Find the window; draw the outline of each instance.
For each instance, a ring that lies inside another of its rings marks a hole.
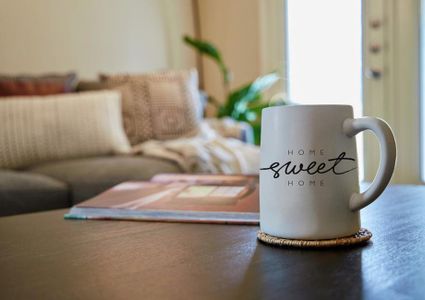
[[[320,1],[304,0],[287,0],[286,7],[287,33],[287,58],[288,94],[291,101],[302,104],[348,104],[353,106],[355,116],[362,116],[362,33],[361,0],[324,0]],[[357,139],[359,158],[360,176],[363,180],[363,138],[360,134]]]

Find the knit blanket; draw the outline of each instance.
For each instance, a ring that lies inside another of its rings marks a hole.
[[[164,141],[152,140],[133,146],[132,151],[135,154],[139,154],[169,160],[175,162],[187,173],[217,173],[232,174],[236,173],[241,174],[257,174],[259,170],[259,147],[254,145],[244,143],[238,139],[232,138],[224,137],[207,122],[202,122],[197,136]]]

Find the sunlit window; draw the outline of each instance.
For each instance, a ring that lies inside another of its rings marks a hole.
[[[287,0],[287,40],[288,62],[288,94],[291,101],[302,104],[348,104],[353,106],[355,116],[362,116],[362,82],[361,78],[362,66],[362,42],[361,1],[357,0],[323,0],[319,1],[309,0]],[[360,167],[359,174],[363,179],[363,136],[359,135],[357,139]]]

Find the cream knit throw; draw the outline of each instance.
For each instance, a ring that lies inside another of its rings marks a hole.
[[[141,144],[133,146],[132,151],[136,154],[140,154],[168,160],[172,161],[179,165],[185,172],[192,173],[205,173],[246,174],[258,174],[259,170],[259,147],[244,143],[237,139],[224,137],[210,126],[207,121],[201,123],[198,135],[194,137],[174,139],[174,140],[163,141],[151,140]]]
[[[123,129],[122,122],[120,100],[120,93],[112,91],[103,91],[47,96],[15,97],[8,97],[0,99],[0,168],[17,169],[48,161],[116,153],[124,153],[129,152],[129,143]]]

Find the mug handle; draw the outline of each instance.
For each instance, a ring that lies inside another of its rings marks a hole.
[[[343,133],[349,137],[353,137],[357,134],[365,130],[371,130],[377,136],[380,147],[380,164],[376,175],[373,181],[366,191],[362,193],[353,193],[349,202],[349,206],[352,211],[356,211],[363,208],[373,202],[384,190],[388,184],[392,176],[394,170],[396,159],[396,142],[392,131],[389,125],[382,119],[373,117],[363,117],[361,118],[351,119],[346,119],[343,124]]]

